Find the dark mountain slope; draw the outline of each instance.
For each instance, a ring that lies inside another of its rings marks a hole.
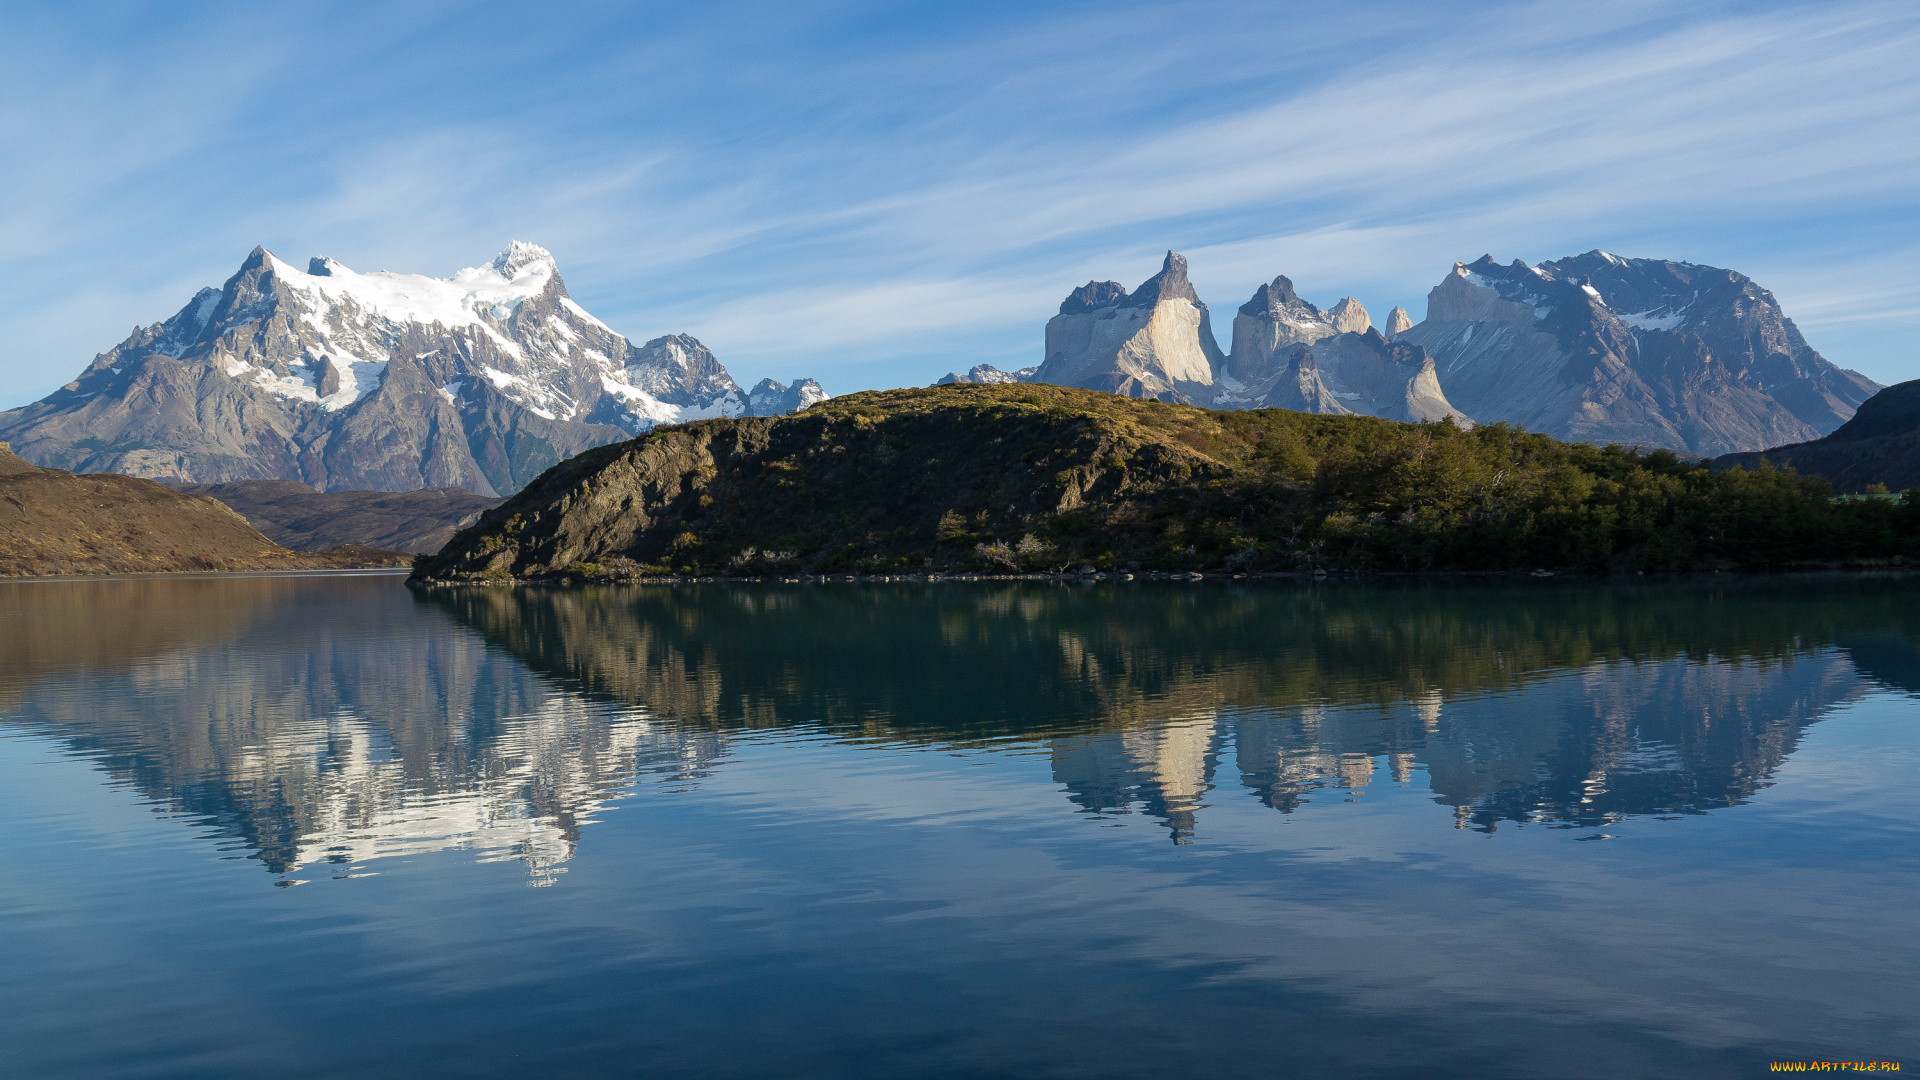
[[[235,511],[272,540],[295,551],[320,551],[348,543],[408,553],[434,553],[444,546],[458,528],[502,501],[459,488],[441,488],[407,492],[361,491],[320,492],[296,481],[257,480],[205,485],[172,485],[177,491],[213,497]]]
[[[1852,418],[1826,438],[1757,452],[1724,455],[1713,460],[1715,470],[1739,466],[1752,470],[1766,465],[1824,478],[1840,491],[1859,492],[1873,484],[1883,484],[1895,492],[1920,486],[1920,379],[1889,386],[1862,404]]]

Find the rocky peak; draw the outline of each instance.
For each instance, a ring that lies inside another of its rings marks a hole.
[[[520,240],[511,240],[507,249],[503,250],[490,264],[490,269],[510,281],[516,279],[526,268],[543,266],[549,270],[557,272],[557,265],[549,251],[541,246]]]
[[[1552,281],[1551,275],[1536,275],[1518,259],[1511,267],[1501,267],[1488,255],[1471,264],[1457,263],[1445,279],[1429,293],[1427,320],[1432,321],[1504,321],[1530,325],[1545,305],[1536,286],[1542,281]],[[1538,279],[1531,283],[1520,280],[1521,273]]]
[[[1279,275],[1269,284],[1258,287],[1249,301],[1238,309],[1240,314],[1255,318],[1277,319],[1285,312],[1317,319],[1323,317],[1318,308],[1298,296],[1293,284],[1287,276]]]
[[[46,400],[0,414],[0,431],[36,463],[81,471],[109,471],[208,483],[248,479],[297,480],[322,489],[463,486],[483,494],[514,490],[562,456],[639,433],[656,424],[747,413],[747,398],[709,349],[692,337],[671,334],[636,347],[568,298],[549,252],[518,240],[490,262],[444,278],[384,271],[360,273],[330,258],[313,258],[301,270],[257,246],[220,290],[203,289],[171,319],[140,328]],[[823,398],[817,384],[780,387],[771,407]]]
[[[1188,278],[1188,264],[1184,256],[1170,250],[1166,254],[1161,271],[1149,279],[1124,300],[1128,306],[1151,307],[1167,300],[1184,299],[1203,307]]]
[[[1365,333],[1371,326],[1371,319],[1365,308],[1356,298],[1348,297],[1343,299],[1327,312],[1327,318],[1339,332]]]
[[[1381,330],[1383,336],[1389,339],[1405,330],[1410,329],[1413,324],[1404,306],[1395,306],[1390,313],[1384,326]]]
[[[786,415],[799,412],[830,397],[817,381],[807,378],[799,379],[787,387],[767,377],[747,392],[753,415],[765,416]]]
[[[959,383],[978,384],[1002,384],[1031,382],[1038,370],[1037,366],[1024,368],[1012,372],[1004,371],[989,363],[972,366],[965,375],[950,372],[937,381],[934,385],[946,385]]]
[[[664,402],[676,405],[688,405],[740,389],[712,352],[697,339],[685,334],[675,334],[655,338],[642,345],[629,356],[625,365],[629,378],[634,385]]]
[[[1082,314],[1106,307],[1126,298],[1128,293],[1125,287],[1116,281],[1095,282],[1091,280],[1087,285],[1074,289],[1060,307],[1059,314],[1066,315]]]

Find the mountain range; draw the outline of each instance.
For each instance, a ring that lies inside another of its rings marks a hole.
[[[1713,456],[1817,439],[1840,428],[1880,386],[1860,374],[1834,366],[1813,350],[1770,292],[1738,272],[1682,262],[1624,258],[1599,250],[1534,266],[1495,263],[1490,256],[1456,265],[1429,294],[1426,317],[1417,325],[1397,306],[1381,328],[1352,296],[1324,311],[1300,297],[1284,274],[1259,287],[1233,316],[1230,349],[1222,354],[1211,329],[1211,314],[1188,280],[1186,259],[1169,251],[1159,272],[1132,292],[1115,281],[1091,282],[1072,291],[1046,326],[1044,360],[1038,367],[1010,373],[984,364],[940,382],[1045,382],[1216,408],[1278,407],[1324,414],[1364,414],[1411,421],[1451,418],[1458,424],[1505,422],[1565,440],[1669,449]]]
[[[488,498],[509,495],[566,457],[677,421],[791,414],[828,397],[812,379],[742,388],[701,341],[676,333],[635,345],[574,302],[547,250],[517,240],[488,264],[444,277],[359,271],[316,257],[301,271],[257,247],[220,289],[202,289],[172,318],[137,329],[46,399],[0,414],[0,436],[35,465],[81,472],[115,472],[189,485],[286,480],[327,492],[462,488]],[[1510,423],[1559,438],[1721,456],[1819,440],[1842,426],[1879,386],[1820,357],[1767,290],[1738,272],[1682,262],[1624,258],[1600,250],[1540,264],[1457,263],[1430,293],[1422,322],[1395,307],[1380,327],[1356,297],[1322,309],[1301,296],[1288,276],[1274,276],[1233,312],[1224,352],[1183,257],[1169,250],[1159,271],[1131,292],[1117,281],[1092,281],[1071,291],[1047,325],[1041,363],[1012,373],[982,364],[940,383],[1040,382],[1223,409],[1275,408],[1460,424]]]
[[[244,480],[295,480],[323,491],[460,487],[488,497],[511,493],[559,461],[589,447],[627,439],[658,424],[708,417],[784,414],[828,397],[810,378],[786,386],[769,380],[743,391],[706,346],[686,335],[669,335],[635,346],[572,300],[549,251],[516,240],[491,263],[443,278],[385,272],[358,273],[333,260],[314,257],[303,272],[257,247],[220,289],[204,288],[171,319],[135,329],[125,341],[95,358],[78,377],[39,402],[0,414],[0,436],[34,464],[82,472],[111,472],[204,485]]]

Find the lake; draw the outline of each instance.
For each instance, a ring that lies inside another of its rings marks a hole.
[[[409,590],[397,576],[212,576],[0,585],[0,1073],[33,1077],[645,1075],[811,1077],[952,1076],[1739,1077],[1779,1060],[1920,1058],[1920,581],[1895,577],[1437,583],[1013,582]]]

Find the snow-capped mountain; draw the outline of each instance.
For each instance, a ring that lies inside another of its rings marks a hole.
[[[965,374],[951,372],[938,379],[934,385],[946,385],[960,383],[985,384],[1004,384],[1033,382],[1039,370],[1038,365],[1007,372],[987,363],[972,366]]]
[[[1667,447],[1712,455],[1806,441],[1836,430],[1879,385],[1827,361],[1810,347],[1770,292],[1735,271],[1672,261],[1623,258],[1598,250],[1532,267],[1518,260],[1504,267],[1487,256],[1471,264],[1458,264],[1429,295],[1426,320],[1394,335],[1394,341],[1421,345],[1433,354],[1450,400],[1481,422],[1508,421],[1564,439]]]
[[[670,334],[636,347],[572,301],[549,252],[517,240],[489,264],[442,278],[384,272],[358,273],[333,260],[315,257],[303,272],[257,247],[222,289],[204,289],[171,319],[136,330],[125,342],[96,358],[77,379],[38,403],[0,414],[0,436],[36,464],[79,471],[105,471],[205,483],[245,479],[295,479],[324,490],[462,486],[486,495],[511,493],[565,456],[673,421],[794,411],[826,396],[812,380],[742,391],[711,352],[690,336]]]

